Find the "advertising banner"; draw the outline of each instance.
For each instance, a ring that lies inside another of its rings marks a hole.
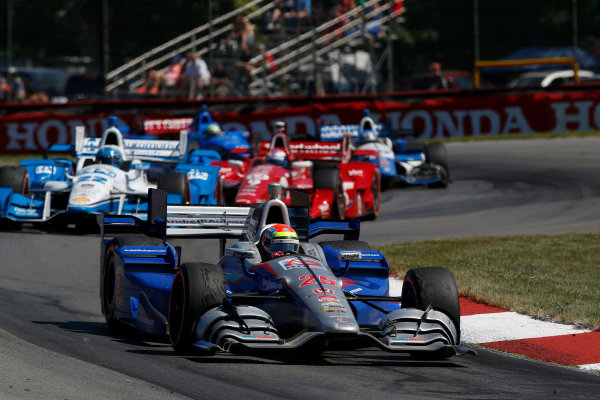
[[[260,138],[268,137],[273,133],[275,121],[286,121],[289,134],[303,134],[314,135],[322,125],[345,124],[358,124],[363,115],[363,110],[369,110],[376,122],[387,124],[391,131],[403,129],[415,129],[421,138],[436,138],[466,136],[499,135],[509,133],[522,133],[599,130],[600,126],[600,95],[596,90],[563,92],[497,93],[482,95],[445,97],[416,101],[361,101],[319,104],[315,103],[303,106],[278,108],[242,113],[227,111],[213,114],[213,119],[223,124],[225,130],[245,130]],[[84,115],[55,112],[21,113],[0,117],[0,153],[31,153],[42,152],[52,143],[73,143],[75,126],[85,126],[88,136],[100,136],[106,125],[106,115]],[[172,112],[146,114],[141,110],[134,114],[118,114],[120,125],[128,127],[128,134],[144,133],[144,120],[152,119],[151,124],[155,130],[171,131],[175,127],[183,129],[190,124],[194,116],[190,115],[185,118],[174,118]],[[162,125],[158,121],[162,118],[166,120]]]

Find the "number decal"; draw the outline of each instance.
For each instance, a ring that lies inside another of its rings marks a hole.
[[[304,275],[299,278],[302,282],[303,281],[300,285],[300,287],[302,287],[307,285],[316,284],[315,277],[312,275]],[[336,285],[335,281],[332,280],[326,276],[319,276],[319,282],[323,285],[337,286]]]

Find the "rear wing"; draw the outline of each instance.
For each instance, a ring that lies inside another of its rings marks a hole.
[[[308,235],[310,239],[319,235],[328,234],[344,234],[344,240],[359,240],[360,232],[360,221],[357,219],[351,219],[346,221],[321,221],[310,224]]]
[[[102,237],[109,233],[137,232],[164,240],[168,237],[200,237],[224,239],[240,237],[251,207],[222,206],[166,205],[166,192],[161,190],[149,189],[148,198],[148,217],[146,221],[132,216],[122,215],[98,215],[97,220],[100,227]]]
[[[131,159],[136,158],[145,161],[153,161],[177,163],[186,156],[188,141],[187,132],[180,132],[180,136],[179,140],[157,140],[141,139],[123,138],[119,131],[114,128],[108,128],[114,130],[115,143],[109,143],[123,148],[126,159]],[[93,157],[104,144],[104,138],[99,138],[85,137],[85,128],[81,126],[76,127],[75,150],[77,157]]]
[[[344,136],[346,135],[350,136],[353,140],[358,139],[360,131],[360,125],[332,125],[328,126],[321,126],[319,130],[319,136],[322,141],[326,142],[341,141]],[[377,135],[381,135],[384,130],[384,124],[374,124]]]
[[[331,142],[305,141],[292,141],[287,144],[287,149],[291,159],[298,160],[323,161],[336,161],[349,162],[351,154],[351,137],[347,135],[342,138],[342,141]],[[264,157],[272,147],[272,143],[268,141],[263,141],[260,145],[259,156]]]
[[[151,119],[143,121],[143,130],[146,135],[155,135],[168,134],[179,133],[184,130],[187,130],[195,119],[187,117],[189,118],[179,118],[157,119]]]

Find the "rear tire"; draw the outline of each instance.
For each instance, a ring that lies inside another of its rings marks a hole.
[[[338,170],[330,168],[325,168],[323,169],[315,169],[314,180],[314,185],[315,189],[331,189],[334,193],[334,203],[332,206],[332,216],[336,217],[341,220],[345,219],[346,215],[346,207],[343,189],[343,182]]]
[[[215,265],[203,263],[188,263],[181,265],[174,278],[170,297],[168,322],[170,342],[176,352],[182,354],[190,353],[194,342],[194,331],[196,323],[203,314],[210,309],[221,304],[226,298],[225,280],[221,268]]]
[[[157,184],[157,188],[165,191],[170,194],[177,194],[181,196],[182,200],[182,204],[190,204],[190,194],[189,183],[186,174],[182,173],[174,172],[169,172],[164,174],[159,175]]]
[[[367,219],[370,220],[375,220],[378,216],[380,212],[381,202],[381,195],[380,182],[377,175],[373,173],[373,180],[371,188],[373,195],[373,206],[372,210],[368,212]]]

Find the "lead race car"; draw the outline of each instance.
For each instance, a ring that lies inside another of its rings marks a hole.
[[[359,220],[309,223],[308,195],[294,193],[293,205],[288,207],[279,198],[282,187],[278,184],[270,184],[271,200],[251,207],[167,206],[163,192],[152,190],[148,222],[125,216],[99,216],[101,232],[100,298],[105,319],[111,328],[132,327],[148,334],[169,338],[172,346],[178,353],[232,351],[311,349],[318,352],[335,343],[378,347],[389,352],[406,352],[416,357],[441,359],[474,351],[460,345],[460,309],[455,280],[450,271],[440,267],[416,268],[409,271],[404,279],[401,297],[389,297],[389,267],[382,253],[371,249],[367,243],[358,240],[360,227]],[[220,239],[223,256],[216,265],[199,262],[180,264],[181,252],[166,241],[167,236],[189,236]],[[322,234],[342,234],[345,240],[314,242],[309,241]],[[225,238],[238,239],[229,247],[225,246]],[[122,234],[132,231],[145,234],[134,236]]]
[[[373,162],[378,166],[381,172],[383,187],[390,187],[400,185],[427,185],[432,188],[446,188],[450,181],[450,177],[446,149],[442,143],[428,143],[415,139],[413,131],[403,131],[392,134],[383,125],[375,123],[366,110],[365,115],[361,120],[359,125],[339,125],[321,126],[319,130],[319,138],[324,142],[340,141],[344,135],[349,135],[353,140],[355,149],[354,154],[354,160],[365,160]]]
[[[111,119],[109,127],[103,132],[102,138],[86,138],[84,127],[77,127],[75,145],[54,145],[49,148],[50,152],[65,152],[75,154],[75,163],[69,158],[34,159],[24,160],[16,167],[0,167],[0,218],[11,226],[22,223],[48,223],[64,225],[70,222],[87,225],[84,216],[102,213],[127,214],[145,217],[147,208],[147,193],[149,188],[156,187],[167,190],[170,203],[216,204],[220,196],[219,155],[213,151],[199,150],[187,154],[187,137],[183,133],[179,140],[150,140],[125,138],[116,126],[116,119]],[[153,162],[166,165],[166,169],[152,181],[146,172]]]
[[[289,189],[303,190],[310,193],[311,201],[310,214],[311,218],[336,218],[340,219],[365,217],[374,219],[379,215],[381,202],[380,179],[380,171],[374,163],[360,161],[351,161],[352,154],[350,138],[345,136],[341,142],[325,143],[310,141],[289,141],[285,133],[277,132],[272,139],[261,143],[258,157],[253,159],[240,183],[234,203],[240,205],[248,205],[269,200],[268,185],[273,182],[280,183],[285,190],[284,201],[290,203]]]

